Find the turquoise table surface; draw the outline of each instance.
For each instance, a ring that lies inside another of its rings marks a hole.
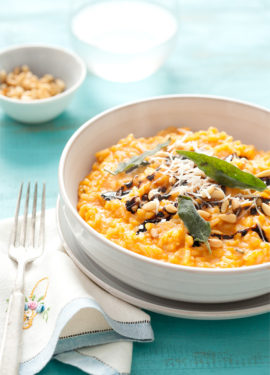
[[[10,119],[0,109],[0,170],[1,174],[0,195],[1,206],[0,218],[13,215],[18,187],[20,181],[35,180],[46,181],[48,189],[48,207],[55,207],[58,189],[57,180],[57,170],[60,154],[66,142],[73,132],[85,121],[94,115],[108,108],[130,101],[156,95],[186,93],[221,95],[249,101],[270,108],[270,2],[266,0],[204,0],[179,0],[180,33],[177,47],[166,63],[155,75],[141,82],[126,84],[119,84],[107,82],[89,74],[85,82],[67,111],[55,120],[41,125],[30,125],[21,124]],[[153,327],[155,334],[155,342],[148,344],[134,344],[132,374],[137,375],[149,374],[164,375],[168,374],[195,375],[217,374],[222,375],[270,375],[270,314],[255,317],[229,321],[196,321],[172,318],[151,313]],[[70,2],[66,0],[12,0],[6,1],[0,0],[0,47],[29,42],[57,44],[71,49],[67,28]],[[83,374],[80,371],[52,360],[41,373],[42,375],[71,374]]]

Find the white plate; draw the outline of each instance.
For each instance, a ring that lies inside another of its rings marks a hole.
[[[225,319],[242,318],[270,312],[270,293],[254,298],[237,302],[223,303],[194,303],[178,301],[162,298],[140,291],[122,282],[104,270],[98,265],[85,253],[76,240],[66,221],[64,213],[60,203],[60,199],[58,197],[57,208],[57,221],[58,231],[63,242],[63,246],[76,265],[92,280],[101,287],[113,295],[133,305],[161,314],[177,317],[193,319],[203,319],[212,320]]]

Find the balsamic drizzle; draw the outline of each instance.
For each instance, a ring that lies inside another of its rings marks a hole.
[[[130,181],[124,184],[128,189],[132,187],[133,183],[133,180],[130,180]]]
[[[101,194],[101,196],[104,200],[109,201],[113,199],[117,199],[121,200],[123,195],[124,194],[113,191],[107,191],[109,192],[105,192]]]
[[[233,239],[235,235],[239,233],[242,237],[246,235],[250,230],[256,232],[259,236],[264,242],[269,242],[263,229],[256,225],[256,226],[248,228],[242,229],[244,230],[239,230],[233,234],[231,235],[225,235],[216,233],[212,233],[211,235],[212,237],[216,237],[220,239]]]
[[[135,213],[137,210],[139,206],[139,197],[135,197],[137,196],[133,197],[132,199],[127,201],[125,205],[127,210],[128,211],[132,213]]]
[[[146,178],[150,181],[152,181],[154,179],[155,175],[155,173],[152,174],[147,176]]]
[[[144,221],[144,222],[140,224],[136,233],[137,234],[147,231],[146,226],[147,223],[151,223],[156,224],[162,221],[162,220],[169,221],[174,214],[169,214],[169,213],[165,216],[166,215],[162,212],[159,212],[154,218],[148,219]]]
[[[167,190],[169,189],[165,186],[157,188],[157,193],[149,200],[147,192],[140,198],[138,195],[125,203],[126,209],[133,214],[136,213],[137,209],[141,206],[141,202],[146,202],[155,199],[162,201],[163,199],[167,199],[172,195]],[[233,239],[235,235],[239,233],[243,237],[250,231],[255,231],[264,242],[270,242],[267,237],[263,229],[257,225],[256,226],[237,231],[231,235],[211,233],[211,237],[216,237],[223,240]],[[133,179],[121,186],[117,191],[109,191],[101,193],[101,197],[106,201],[109,201],[113,199],[117,199],[121,200],[125,195],[129,194],[134,183]],[[137,234],[147,231],[146,226],[147,223],[151,223],[156,224],[162,221],[169,221],[174,214],[171,214],[165,210],[165,213],[161,211],[156,214],[155,217],[146,220],[140,224],[136,233]],[[201,209],[220,205],[220,201],[204,201],[200,202],[194,201],[197,209]],[[250,210],[250,214],[254,215],[258,214],[257,208],[253,206],[250,206],[246,208],[239,208],[235,213],[237,217],[243,210]],[[270,185],[270,177],[263,177],[260,179],[268,185]],[[146,176],[146,180],[153,181],[155,177],[155,172],[150,175]],[[268,204],[270,203],[270,199],[259,197],[262,201]],[[193,247],[197,247],[201,246],[200,241],[194,241]],[[181,185],[188,184],[184,180]],[[138,181],[138,186],[144,181]],[[175,202],[173,206],[177,207],[177,202]],[[223,191],[225,192],[225,187],[222,186]],[[131,172],[131,169],[125,173]],[[156,169],[158,172],[159,168]]]

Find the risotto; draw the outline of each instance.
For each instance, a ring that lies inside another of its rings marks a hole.
[[[160,261],[189,266],[215,268],[228,268],[255,265],[270,261],[270,159],[270,152],[257,151],[254,146],[243,144],[225,133],[213,128],[203,131],[194,132],[183,128],[169,128],[150,138],[136,138],[131,134],[111,147],[100,151],[96,155],[97,160],[93,165],[90,174],[80,183],[78,193],[78,211],[81,217],[94,229],[111,241],[131,251]],[[190,158],[179,154],[178,150],[193,151],[189,154],[207,155],[213,159],[217,158],[244,172],[254,175],[260,183],[264,182],[265,189],[243,188],[217,182],[201,165]],[[210,230],[205,241],[195,236],[185,215],[181,216],[179,197],[185,198],[193,210],[189,212],[189,219],[196,218],[198,225],[204,224]]]

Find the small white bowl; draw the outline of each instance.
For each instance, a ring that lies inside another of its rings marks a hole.
[[[50,98],[35,100],[28,102],[0,95],[0,104],[2,108],[9,116],[18,121],[26,123],[39,123],[51,120],[63,112],[68,105],[76,91],[85,79],[86,73],[86,68],[84,63],[78,56],[71,52],[62,48],[44,45],[22,45],[20,46],[15,46],[5,49],[0,52],[0,70],[4,69],[6,72],[10,72],[17,66],[28,65],[31,71],[39,77],[45,74],[51,74],[56,78],[60,78],[65,82],[66,88],[63,92]]]
[[[270,292],[270,263],[266,263],[247,267],[220,269],[216,268],[211,269],[185,266],[166,263],[142,256],[117,245],[107,239],[88,225],[79,215],[76,209],[79,183],[89,172],[97,151],[112,145],[127,134],[132,133],[137,137],[154,135],[159,131],[169,126],[189,127],[195,131],[214,126],[243,141],[248,144],[253,144],[260,149],[269,149],[270,120],[270,111],[266,109],[243,102],[222,98],[190,95],[186,96],[178,95],[150,99],[119,107],[105,112],[88,121],[78,129],[68,142],[61,156],[59,168],[59,181],[61,204],[67,222],[78,242],[87,254],[102,268],[123,282],[140,290],[160,297],[191,302],[204,302],[208,303],[236,301],[250,298]]]

